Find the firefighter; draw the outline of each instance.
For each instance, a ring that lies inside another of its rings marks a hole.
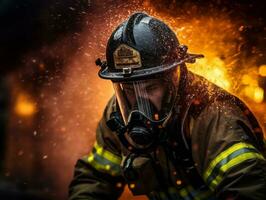
[[[190,200],[197,199],[264,200],[266,195],[266,172],[265,149],[262,129],[253,114],[241,100],[203,78],[187,70],[186,63],[194,63],[196,59],[203,56],[188,53],[188,48],[180,44],[173,31],[163,22],[144,13],[135,13],[127,20],[118,26],[109,39],[106,51],[106,61],[97,60],[96,64],[100,66],[99,77],[111,80],[114,86],[115,94],[110,100],[98,125],[96,133],[96,141],[90,154],[79,160],[75,167],[74,177],[69,188],[69,200],[83,199],[90,200],[114,200],[119,198],[126,184],[134,195],[146,195],[149,200],[175,200],[179,199]]]

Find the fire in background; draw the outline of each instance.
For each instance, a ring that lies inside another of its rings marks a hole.
[[[11,76],[12,94],[14,100],[11,104],[10,124],[7,150],[5,175],[12,180],[16,178],[28,184],[28,188],[38,189],[45,194],[50,194],[51,198],[64,199],[67,194],[67,186],[72,176],[74,164],[79,157],[89,152],[95,137],[95,129],[106,103],[113,93],[111,84],[97,77],[98,68],[93,63],[98,56],[104,58],[106,42],[113,29],[133,12],[141,10],[161,19],[170,25],[178,36],[180,43],[188,45],[190,53],[203,53],[206,57],[195,64],[189,65],[189,69],[205,77],[218,85],[244,99],[257,114],[261,123],[266,125],[265,104],[265,80],[266,74],[263,44],[262,37],[265,32],[264,21],[256,16],[251,17],[245,13],[250,5],[228,5],[222,1],[210,3],[187,1],[162,0],[152,1],[147,0],[126,2],[118,1],[102,1],[98,0],[89,2],[93,8],[90,13],[82,13],[82,30],[61,37],[56,43],[46,45],[36,52],[32,52],[25,56],[27,70],[20,70]],[[126,191],[120,199],[146,199],[141,197],[133,197]],[[79,41],[75,52],[68,52],[72,44],[68,41]],[[69,6],[69,12],[75,12],[75,7]],[[20,175],[23,169],[24,174]]]

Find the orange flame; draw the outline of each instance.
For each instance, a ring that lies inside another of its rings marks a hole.
[[[23,117],[29,117],[33,115],[37,110],[36,105],[33,100],[29,97],[30,96],[24,93],[22,93],[18,95],[15,105],[15,107],[14,109],[16,114]]]

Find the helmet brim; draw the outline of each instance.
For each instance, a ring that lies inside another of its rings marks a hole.
[[[150,68],[138,69],[132,69],[132,71],[130,74],[126,73],[125,74],[122,70],[120,71],[115,72],[113,71],[109,71],[108,66],[105,68],[100,70],[98,74],[101,78],[110,80],[114,82],[117,82],[124,81],[122,82],[136,80],[141,80],[152,77],[155,75],[162,73],[175,68],[176,67],[186,62],[184,61],[186,60],[182,60],[180,61],[169,64],[162,65]]]

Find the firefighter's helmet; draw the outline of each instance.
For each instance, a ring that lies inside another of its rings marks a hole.
[[[101,66],[101,70],[99,72],[99,76],[105,79],[109,79],[113,81],[125,81],[130,80],[143,79],[168,70],[173,68],[185,62],[190,62],[195,59],[195,55],[187,54],[187,47],[179,44],[179,42],[174,32],[163,22],[155,18],[149,16],[145,13],[135,13],[127,20],[118,26],[109,39],[106,50],[106,62],[102,62],[97,60],[96,64]]]
[[[177,78],[175,72],[176,67],[186,62],[194,62],[197,57],[201,57],[201,55],[191,54],[187,54],[187,47],[180,44],[174,32],[163,22],[144,13],[135,13],[127,20],[118,26],[109,39],[106,50],[106,57],[107,61],[102,62],[99,58],[95,63],[101,67],[99,73],[99,77],[113,81],[117,99],[125,124],[128,124],[135,111],[142,113],[147,119],[153,122],[162,122],[167,118],[174,104],[177,90]]]

